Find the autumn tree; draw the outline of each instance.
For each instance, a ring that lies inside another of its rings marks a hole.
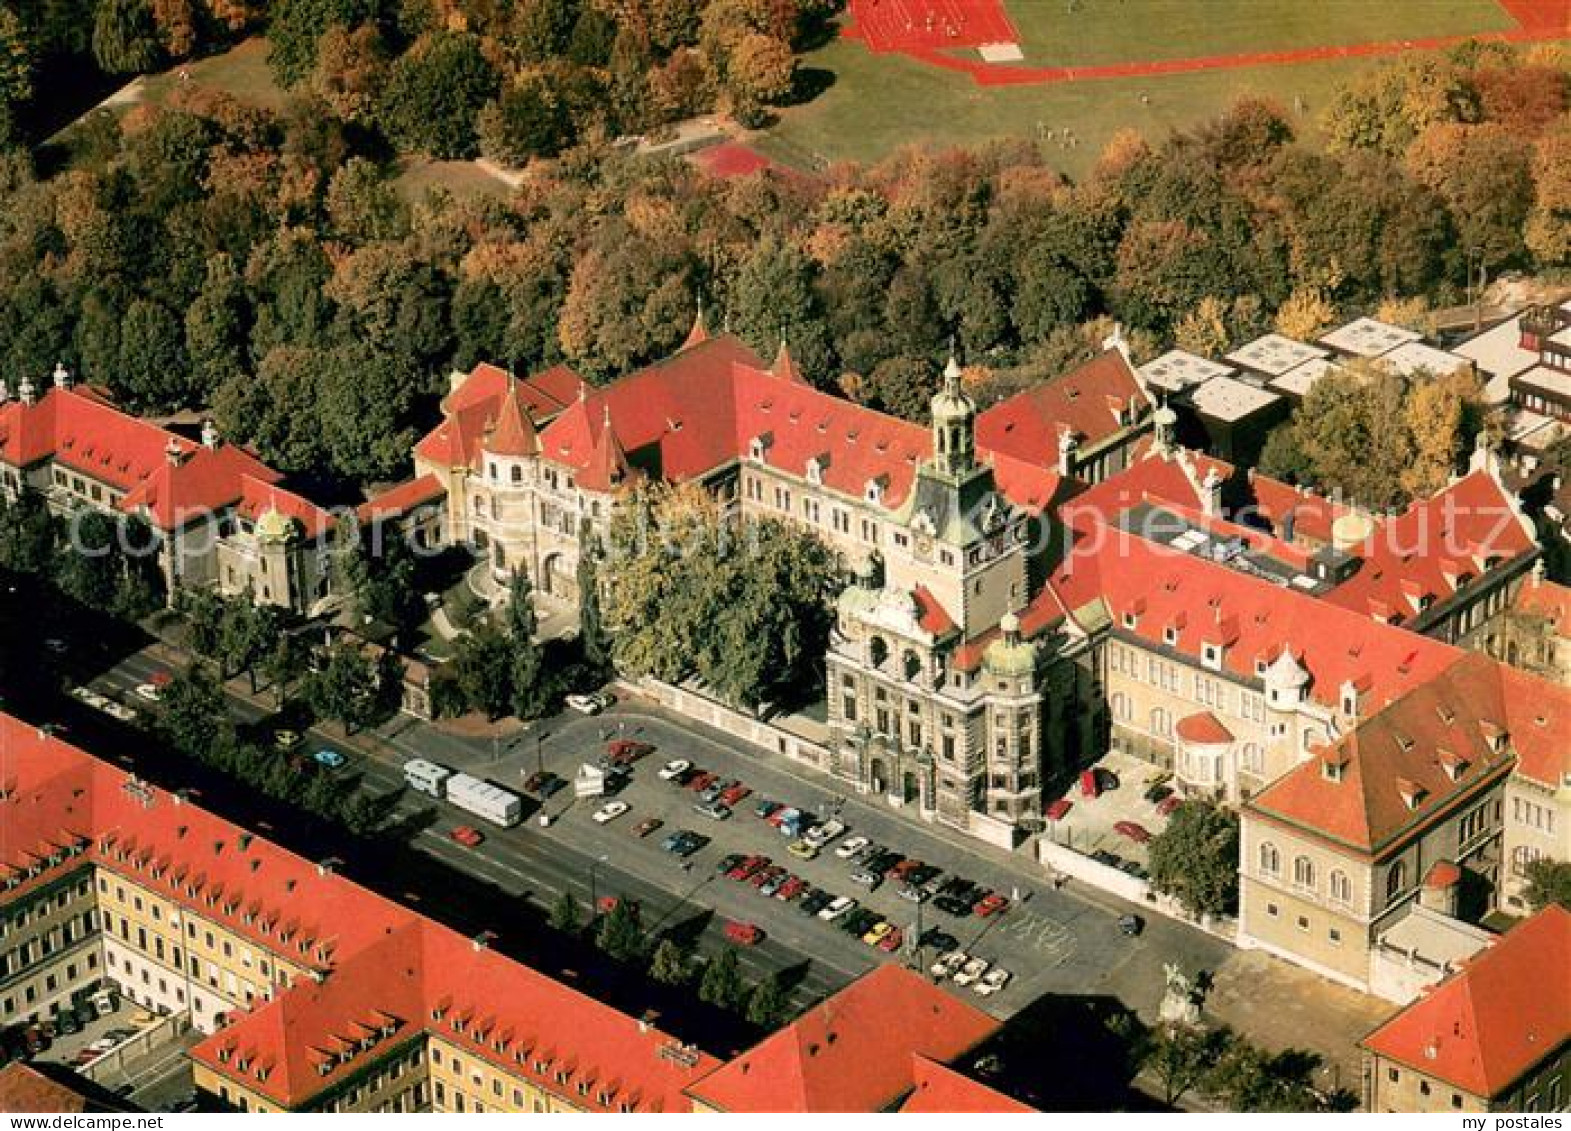
[[[1151,882],[1156,891],[1175,897],[1191,915],[1224,915],[1237,911],[1239,826],[1237,816],[1228,809],[1192,800],[1180,805],[1165,828],[1150,843]]]
[[[482,52],[476,36],[458,32],[438,31],[423,37],[391,65],[381,99],[377,120],[399,146],[443,159],[470,158],[477,152],[476,117],[483,106],[497,95],[500,83],[498,74]]]
[[[368,23],[352,28],[335,24],[324,32],[316,46],[315,64],[310,74],[310,90],[334,113],[346,121],[359,122],[372,120],[387,78],[388,59],[381,35],[376,26]]]
[[[162,56],[157,27],[147,0],[98,0],[93,17],[92,44],[93,55],[102,69],[110,74],[133,74],[151,71],[158,66]]]

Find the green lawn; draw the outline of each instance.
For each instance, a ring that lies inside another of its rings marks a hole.
[[[1372,63],[1368,60],[1341,60],[1152,77],[1004,87],[980,87],[966,74],[936,68],[899,55],[873,56],[858,43],[838,40],[809,56],[803,65],[832,72],[835,82],[810,103],[786,110],[778,123],[753,144],[774,158],[805,169],[820,159],[877,160],[905,144],[921,141],[960,146],[1003,137],[1054,137],[1043,142],[1049,161],[1072,177],[1084,174],[1106,142],[1117,130],[1131,126],[1153,140],[1220,112],[1245,94],[1271,97],[1286,109],[1306,135],[1338,84]],[[1062,128],[1069,126],[1078,139],[1073,148],[1065,148]]]
[[[467,200],[482,196],[506,197],[510,191],[509,186],[470,161],[435,161],[425,158],[408,158],[401,161],[401,170],[396,182],[400,194],[411,203],[419,202],[430,188],[444,188],[459,200]]]
[[[182,82],[179,76],[182,69],[189,74],[188,82],[220,89],[247,103],[275,110],[283,106],[287,95],[275,82],[267,64],[267,42],[259,36],[243,42],[225,53],[201,59],[156,75],[148,76],[143,85],[143,101],[159,104]]]
[[[1005,7],[1021,37],[1026,66],[1088,65],[1398,40],[1409,38],[1461,35],[1506,30],[1516,25],[1496,0],[1005,0]]]

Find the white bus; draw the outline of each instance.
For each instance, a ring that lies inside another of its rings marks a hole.
[[[519,824],[522,814],[522,800],[517,794],[477,778],[460,773],[451,775],[446,781],[447,800],[457,807],[500,826],[509,827]]]
[[[403,773],[407,784],[414,790],[438,798],[444,797],[444,785],[453,775],[452,771],[434,763],[423,759],[412,759],[403,764]]]

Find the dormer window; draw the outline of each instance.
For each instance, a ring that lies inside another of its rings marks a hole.
[[[823,481],[823,475],[829,464],[829,457],[826,453],[807,460],[806,471],[808,481],[815,485],[821,485]]]
[[[885,481],[881,476],[867,481],[864,494],[866,501],[879,505],[883,504],[885,488]]]
[[[749,450],[751,459],[758,462],[763,462],[766,458],[768,450],[771,445],[772,436],[766,433],[754,437],[751,441]]]
[[[1176,627],[1172,626],[1166,626],[1163,631],[1163,640],[1166,645],[1172,646],[1176,646],[1178,641],[1178,631]]]
[[[1325,759],[1321,762],[1323,779],[1337,784],[1343,780],[1344,772],[1344,766],[1343,762]]]
[[[1207,667],[1219,670],[1221,666],[1223,649],[1218,645],[1205,642],[1202,646],[1202,662]]]
[[[1122,619],[1123,627],[1132,630],[1136,628],[1138,619],[1133,612],[1125,612]]]

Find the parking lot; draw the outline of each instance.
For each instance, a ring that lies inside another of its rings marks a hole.
[[[552,721],[538,747],[532,737],[460,769],[517,790],[543,768],[566,784],[542,803],[551,824],[542,828],[536,815],[510,834],[549,853],[551,844],[571,847],[590,860],[595,898],[618,894],[616,873],[667,889],[687,908],[712,908],[716,921],[708,945],[718,945],[727,922],[755,924],[766,939],[806,958],[827,990],[882,962],[900,961],[930,969],[942,950],[952,945],[1009,973],[1001,992],[967,998],[1004,1017],[1046,992],[1116,992],[1135,1002],[1160,997],[1160,983],[1148,962],[1130,962],[1137,951],[1160,947],[1169,955],[1214,968],[1228,953],[1219,941],[1170,923],[1152,924],[1142,940],[1121,936],[1117,920],[1129,907],[1092,903],[1054,888],[1028,859],[963,840],[889,807],[882,797],[860,798],[829,779],[752,754],[709,731],[632,701],[599,718],[566,717]],[[571,783],[584,763],[596,764],[618,739],[648,742],[655,750],[637,762],[627,780],[606,798],[574,798]],[[756,813],[764,801],[839,820],[847,830],[810,860],[791,854],[795,841]],[[990,915],[948,900],[941,910],[936,894],[919,903],[900,896],[901,883],[887,877],[896,860],[916,860],[937,871],[926,880],[932,893],[958,877],[980,888],[971,903],[991,891]],[[660,768],[674,758],[746,789],[724,821],[696,812],[703,800],[690,786],[660,779]],[[868,861],[843,858],[834,851],[860,836],[889,851],[881,882],[871,890],[851,877]],[[814,892],[856,900],[856,909],[831,922],[802,910]],[[709,839],[686,859],[661,847],[671,834],[686,829]],[[744,878],[730,879],[717,868],[728,857],[769,857]],[[445,839],[458,824],[476,824],[488,838],[496,833],[456,813],[426,835]],[[603,824],[593,818],[608,799],[629,808]],[[929,943],[918,952],[914,941],[925,936]]]
[[[51,1019],[49,1044],[34,1059],[86,1073],[99,1085],[145,1108],[156,1109],[179,1105],[192,1090],[190,1065],[185,1053],[199,1035],[118,995],[113,995],[114,1008],[104,1013],[90,1007],[72,1013],[71,1019],[63,1021],[61,1015]],[[78,1029],[77,1017],[85,1021]]]
[[[1167,826],[1168,818],[1161,810],[1163,801],[1172,796],[1168,775],[1153,766],[1125,754],[1110,752],[1089,772],[1097,774],[1098,786],[1096,796],[1089,796],[1079,779],[1061,798],[1069,806],[1062,816],[1049,821],[1044,837],[1110,865],[1144,877],[1150,855],[1141,835],[1154,836]],[[1157,784],[1166,784],[1156,801],[1147,792]]]

